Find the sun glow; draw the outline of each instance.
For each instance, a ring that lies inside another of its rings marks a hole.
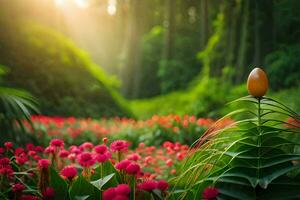
[[[107,10],[108,14],[112,16],[115,15],[117,10],[116,5],[117,4],[116,0],[109,0],[108,3]]]
[[[56,5],[56,6],[61,7],[72,5],[72,4],[75,5],[80,8],[86,8],[90,5],[89,4],[88,0],[54,0],[54,1]]]

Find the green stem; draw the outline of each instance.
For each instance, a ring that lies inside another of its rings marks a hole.
[[[135,190],[136,180],[134,175],[134,179],[133,177],[134,181],[133,179],[133,200],[135,200]]]
[[[260,170],[261,162],[260,158],[261,154],[261,148],[260,148],[262,143],[262,139],[261,136],[262,138],[261,132],[262,134],[261,129],[261,99],[262,98],[258,97],[258,149],[259,147],[258,152],[258,157],[259,155],[258,163],[257,178],[261,177],[260,176]]]
[[[117,157],[119,163],[121,160],[121,152],[119,150],[117,154],[118,158]]]
[[[103,163],[100,163],[101,176],[102,179],[103,177]]]
[[[259,135],[258,140],[258,146],[261,147],[262,140],[261,139],[261,99],[259,96],[258,101],[258,131]],[[260,151],[259,152],[260,154]]]

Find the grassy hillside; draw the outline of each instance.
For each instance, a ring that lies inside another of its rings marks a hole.
[[[9,31],[0,33],[0,64],[7,66],[8,72],[5,78],[4,82],[10,86],[27,90],[39,99],[42,113],[50,115],[59,115],[63,116],[72,115],[80,117],[123,116],[129,116],[130,114],[125,104],[126,104],[116,91],[118,84],[117,80],[106,75],[89,57],[85,52],[75,46],[74,43],[63,35],[51,29],[32,22],[24,21],[20,21],[14,25],[14,29],[10,28]]]
[[[188,90],[174,92],[172,93],[148,99],[130,101],[130,107],[134,114],[135,115],[140,118],[147,118],[155,114],[160,115],[174,113],[182,115],[187,114],[191,114],[204,117],[210,117],[217,118],[235,109],[234,105],[227,105],[225,104],[240,97],[248,95],[246,85],[232,86],[229,84],[220,80],[208,78],[204,78],[194,82],[194,86],[190,86]],[[269,91],[268,95],[284,103],[296,111],[300,112],[300,88],[294,88],[278,91],[280,92],[275,92]]]

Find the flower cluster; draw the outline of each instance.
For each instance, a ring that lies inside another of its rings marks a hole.
[[[102,144],[95,145],[89,142],[85,142],[80,145],[76,145],[66,146],[63,139],[53,138],[47,147],[36,146],[32,144],[26,144],[26,148],[18,147],[11,142],[6,142],[0,149],[0,162],[1,188],[11,188],[12,192],[7,194],[7,198],[26,199],[37,199],[40,194],[46,199],[52,199],[60,191],[55,191],[55,188],[51,187],[50,180],[53,180],[53,172],[50,171],[54,169],[61,178],[71,188],[80,176],[89,181],[94,180],[96,171],[100,169],[100,173],[98,177],[103,178],[107,175],[105,167],[110,166],[114,168],[119,174],[120,179],[117,185],[105,190],[102,195],[104,199],[128,199],[130,195],[140,196],[142,191],[152,193],[154,189],[160,191],[161,196],[166,196],[169,185],[164,179],[168,178],[170,170],[173,175],[176,174],[175,166],[185,158],[188,152],[189,147],[180,143],[164,142],[162,147],[148,146],[141,142],[135,150],[129,149],[130,143],[124,140],[118,140],[109,142],[107,138],[103,139]],[[28,184],[33,187],[27,188]],[[38,188],[36,190],[31,189]],[[29,193],[24,191],[30,191]]]
[[[36,137],[41,137],[46,134],[48,138],[62,138],[67,144],[82,143],[86,139],[95,143],[105,137],[117,139],[121,138],[126,139],[126,135],[129,133],[133,133],[135,141],[145,142],[149,145],[155,145],[160,144],[166,140],[174,142],[178,141],[185,144],[190,144],[200,137],[214,122],[212,119],[198,118],[192,115],[186,115],[182,116],[169,114],[171,115],[159,116],[155,114],[152,118],[144,120],[137,120],[125,118],[118,118],[118,117],[110,119],[103,118],[99,120],[94,120],[90,118],[84,119],[79,119],[72,117],[65,118],[59,117],[51,117],[39,115],[40,116],[32,116],[31,119],[33,123],[33,126],[25,121],[26,126],[29,132],[34,132]],[[146,133],[150,134],[152,139],[145,141],[139,140],[139,136]],[[61,147],[62,144],[58,141],[54,141],[52,147]]]

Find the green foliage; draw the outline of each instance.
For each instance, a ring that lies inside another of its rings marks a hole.
[[[156,26],[152,28],[150,32],[144,35],[142,42],[142,49],[143,55],[141,63],[142,67],[143,65],[143,69],[141,72],[141,80],[142,80],[139,86],[139,96],[142,97],[147,97],[156,95],[160,93],[160,81],[157,75],[159,68],[159,61],[162,54],[162,27],[160,26]]]
[[[297,188],[300,183],[298,172],[300,166],[296,161],[300,159],[300,155],[296,149],[299,147],[298,138],[300,127],[289,128],[285,121],[286,117],[292,117],[297,120],[300,119],[299,115],[284,105],[272,99],[265,97],[258,101],[252,97],[246,97],[239,100],[244,101],[257,106],[257,114],[254,108],[233,111],[230,115],[246,112],[252,116],[236,122],[234,126],[230,126],[222,130],[218,131],[208,130],[195,144],[195,149],[182,167],[180,175],[174,180],[175,188],[184,189],[176,199],[198,199],[204,189],[208,186],[213,185],[218,188],[220,193],[217,199],[292,199],[299,198],[300,194]],[[281,115],[281,121],[274,117],[274,115]]]
[[[273,52],[266,56],[266,65],[270,79],[270,84],[274,89],[279,90],[277,89],[296,87],[300,85],[300,73],[299,69],[300,61],[299,55],[300,51],[300,45],[291,45]]]
[[[55,199],[59,200],[60,199],[67,199],[69,195],[68,193],[68,189],[66,181],[62,179],[62,177],[57,173],[55,169],[51,167],[50,170],[50,178],[51,176],[50,182],[50,186],[53,187],[53,188],[55,192]]]
[[[0,87],[0,123],[1,137],[0,142],[9,141],[7,140],[12,140],[18,143],[23,143],[28,141],[29,137],[26,133],[24,125],[25,121],[31,123],[30,117],[31,113],[38,113],[37,104],[37,100],[26,92],[19,90],[10,88]],[[24,134],[19,134],[21,132]]]
[[[0,36],[2,43],[0,50],[1,53],[0,62],[8,66],[10,71],[5,80],[9,86],[19,87],[27,90],[40,99],[41,111],[45,114],[67,116],[65,115],[102,117],[103,116],[119,116],[128,115],[128,111],[121,97],[114,91],[117,85],[115,79],[107,77],[101,69],[101,68],[93,63],[86,53],[79,49],[69,40],[61,34],[32,22],[25,22],[23,21],[16,25],[16,31],[5,34],[1,32]],[[8,41],[14,41],[12,44]]]
[[[300,113],[300,103],[299,105],[300,99],[300,89],[299,87],[297,88],[292,88],[284,90],[278,91],[280,92],[271,93],[271,96],[275,98],[280,100],[281,101],[285,101],[288,106],[297,112]]]
[[[173,113],[180,114],[178,115],[190,114],[198,116],[216,117],[220,114],[218,110],[222,108],[222,105],[227,102],[234,97],[235,99],[242,94],[246,94],[246,86],[240,86],[235,89],[231,89],[232,85],[229,83],[219,79],[203,77],[203,78],[194,81],[188,89],[184,91],[178,91],[174,92],[164,95],[148,99],[131,101],[130,104],[131,109],[135,115],[141,118],[146,118],[156,114],[161,115]]]

